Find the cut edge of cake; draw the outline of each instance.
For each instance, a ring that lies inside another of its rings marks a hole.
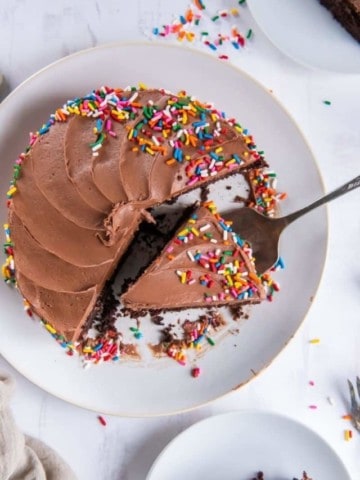
[[[354,39],[360,42],[360,0],[320,0],[321,5],[323,5],[331,13],[334,18],[347,32],[351,34]]]

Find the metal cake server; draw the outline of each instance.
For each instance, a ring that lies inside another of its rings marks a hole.
[[[342,186],[307,206],[295,212],[283,217],[277,218],[266,217],[252,208],[245,207],[234,211],[232,217],[234,221],[234,230],[244,239],[248,241],[251,245],[256,262],[256,266],[258,273],[263,273],[273,266],[277,261],[279,257],[278,246],[281,233],[288,225],[300,217],[320,206],[353,190],[360,186],[360,177],[359,175]]]
[[[348,379],[348,384],[350,393],[351,405],[351,414],[353,423],[355,428],[360,432],[360,382],[360,378],[356,376],[356,383],[357,391],[359,399],[359,403],[356,399],[355,390],[353,385],[351,381],[349,380]]]

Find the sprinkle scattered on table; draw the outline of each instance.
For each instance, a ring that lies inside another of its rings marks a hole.
[[[245,0],[233,1],[235,5],[223,10],[210,11],[202,0],[193,0],[191,4],[183,14],[178,15],[172,23],[152,28],[152,35],[163,38],[170,37],[174,38],[181,42],[200,42],[216,54],[219,59],[224,60],[229,60],[229,49],[233,51],[240,51],[245,46],[246,42],[252,40],[254,34],[252,29],[249,27],[245,33],[240,32],[237,26],[230,24],[236,19],[242,15],[236,6],[245,4]],[[222,53],[220,49],[226,49],[226,53]]]
[[[194,367],[191,371],[191,373],[192,377],[196,378],[200,376],[201,371],[199,367]]]
[[[315,385],[314,381],[310,380],[309,383],[310,386],[314,386]]]
[[[106,426],[107,424],[107,423],[104,417],[100,415],[97,417],[101,425]]]
[[[313,409],[314,410],[318,408],[317,405],[309,405],[309,409]]]
[[[348,429],[344,431],[344,435],[345,441],[348,441],[352,439],[352,430]]]
[[[310,342],[308,343],[313,344],[318,344],[320,343],[320,339],[318,338],[314,338],[308,341]]]
[[[347,415],[344,415],[343,414],[342,419],[347,420],[352,420],[352,416],[349,414],[345,414]]]
[[[331,101],[327,100],[323,100],[323,104],[330,106],[332,103]]]

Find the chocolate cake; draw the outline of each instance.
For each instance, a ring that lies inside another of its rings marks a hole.
[[[335,19],[360,43],[360,0],[320,0],[320,3],[330,11]]]
[[[67,341],[77,341],[98,307],[106,283],[112,276],[142,221],[153,222],[148,209],[178,196],[198,186],[202,186],[231,174],[261,165],[262,157],[255,149],[252,139],[234,119],[228,119],[211,104],[201,102],[183,92],[176,95],[164,90],[140,88],[114,89],[104,87],[84,97],[71,100],[55,112],[46,123],[31,138],[29,147],[17,160],[14,167],[14,176],[8,192],[9,221],[6,230],[5,250],[7,257],[3,270],[6,282],[15,283],[31,309],[41,317],[53,335],[59,334]],[[259,285],[253,297],[260,301],[262,293]],[[247,268],[252,273],[253,266],[247,261]],[[185,287],[179,283],[175,286],[180,291]],[[130,289],[125,299],[130,300]]]
[[[265,477],[263,472],[259,471],[256,476],[257,477],[252,478],[252,480],[265,480]],[[295,478],[295,477],[291,480],[313,480],[312,478],[308,477],[307,473],[304,471],[302,476],[301,479]]]
[[[215,205],[212,201],[207,201],[194,212],[156,259],[135,283],[128,290],[121,298],[125,306],[134,311],[167,309],[171,310],[189,308],[228,305],[232,305],[240,303],[258,303],[266,297],[261,277],[257,275],[250,245],[241,238],[241,232],[234,232],[231,227],[232,222],[224,220],[219,214]]]

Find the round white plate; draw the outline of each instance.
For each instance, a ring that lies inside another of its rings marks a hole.
[[[326,70],[344,73],[360,73],[360,44],[332,17],[331,13],[320,4],[318,0],[248,0],[247,3],[255,20],[261,29],[278,49],[293,59],[305,65]]]
[[[24,314],[19,293],[0,282],[1,322],[0,351],[7,360],[27,378],[45,390],[65,400],[83,407],[112,414],[137,416],[168,414],[193,408],[220,397],[248,381],[271,362],[292,337],[306,315],[318,286],[325,259],[327,240],[327,217],[325,209],[319,209],[293,225],[283,234],[282,253],[288,267],[278,275],[283,288],[272,303],[267,302],[252,309],[251,320],[243,323],[237,336],[227,336],[198,360],[203,374],[195,380],[190,374],[190,366],[182,367],[171,359],[156,360],[152,357],[140,363],[122,362],[101,365],[84,370],[77,359],[68,357],[43,328]],[[298,128],[288,114],[274,98],[254,80],[242,72],[206,54],[198,53],[190,49],[153,44],[109,45],[86,51],[66,58],[48,67],[26,81],[4,101],[0,108],[1,198],[4,199],[14,160],[27,143],[28,132],[41,125],[63,100],[78,96],[104,84],[116,86],[134,85],[141,81],[151,86],[161,86],[176,92],[185,89],[198,97],[213,101],[231,116],[236,116],[254,135],[259,148],[265,150],[269,164],[279,173],[279,189],[288,192],[290,198],[283,204],[283,213],[290,212],[323,194],[322,182],[311,152]],[[236,205],[230,201],[237,193],[234,187],[222,203],[223,211]],[[145,344],[155,325],[142,321],[142,328]],[[5,201],[1,201],[0,219],[6,217]]]
[[[328,444],[317,434],[302,424],[289,418],[272,413],[251,411],[239,411],[211,417],[193,425],[178,436],[166,447],[156,460],[147,476],[147,480],[197,480],[201,479],[212,480],[249,480],[254,477],[258,471],[263,471],[267,480],[287,480],[301,477],[304,469],[313,480],[350,480],[350,477],[340,459]]]

